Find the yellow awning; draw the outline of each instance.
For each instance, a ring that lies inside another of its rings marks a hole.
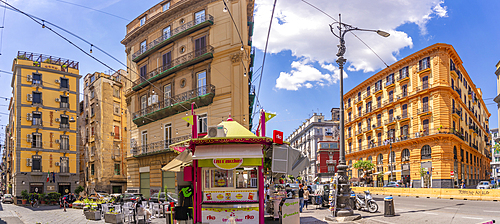
[[[235,121],[224,121],[219,124],[219,125],[223,125],[226,132],[226,137],[258,137],[246,128],[237,122]]]

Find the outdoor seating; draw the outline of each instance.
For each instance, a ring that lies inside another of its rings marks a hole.
[[[160,211],[161,211],[160,207],[158,203],[152,203],[150,204],[150,208],[152,215],[152,216],[160,217]],[[157,213],[157,216],[156,215]]]
[[[131,209],[130,207],[126,207],[124,206],[123,208],[124,220],[123,219],[124,223],[126,219],[128,223],[129,222],[132,222],[133,216],[134,215],[132,210],[129,209]]]

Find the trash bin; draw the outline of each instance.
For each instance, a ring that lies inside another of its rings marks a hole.
[[[356,196],[354,192],[351,192],[350,197],[350,202],[349,200],[351,208],[354,210],[356,209]]]
[[[391,217],[395,215],[394,206],[393,197],[385,197],[384,200],[384,217]]]

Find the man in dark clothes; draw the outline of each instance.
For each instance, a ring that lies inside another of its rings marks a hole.
[[[302,209],[304,205],[304,191],[302,185],[303,184],[299,184],[299,188],[298,192],[300,207],[300,211],[302,214]]]

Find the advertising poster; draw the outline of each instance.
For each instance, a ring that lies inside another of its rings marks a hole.
[[[244,191],[206,191],[203,193],[204,197],[204,202],[256,202],[258,199],[257,190],[248,190]]]
[[[282,223],[289,224],[300,224],[299,202],[299,199],[286,199],[282,207]]]
[[[239,224],[254,224],[259,222],[259,208],[202,208],[202,223],[219,224],[225,224],[233,222]]]

